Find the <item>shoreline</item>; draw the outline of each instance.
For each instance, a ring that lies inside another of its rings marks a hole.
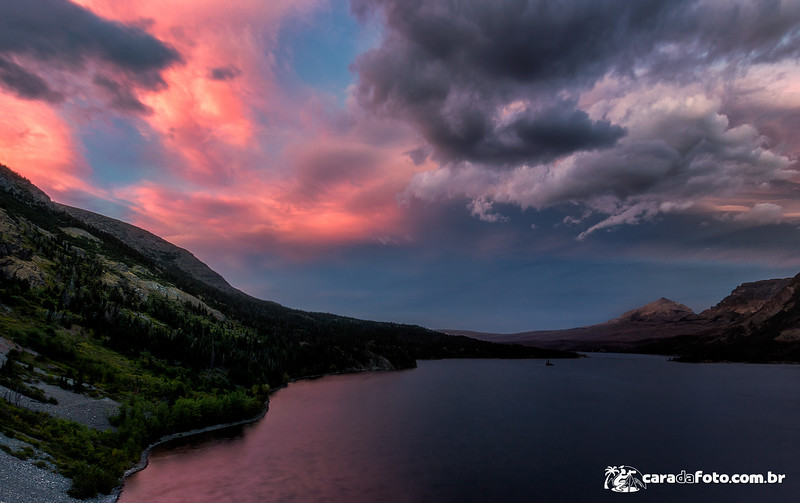
[[[152,450],[157,447],[177,439],[181,439],[201,434],[238,426],[254,423],[264,418],[269,410],[269,396],[261,412],[255,416],[250,418],[232,422],[219,424],[171,434],[163,436],[153,443],[147,446],[142,452],[139,462],[124,472],[121,484],[114,488],[111,492],[110,496],[114,497],[110,501],[117,503],[123,492],[126,479],[136,473],[146,468],[149,463],[149,456]],[[269,391],[269,395],[285,387],[285,385]]]
[[[314,380],[329,376],[353,374],[368,372],[374,372],[404,370],[409,369],[394,369],[375,368],[371,369],[360,369],[352,371],[339,371],[295,378],[278,387],[269,390],[265,404],[261,412],[252,418],[195,429],[163,436],[143,450],[139,462],[124,472],[121,483],[112,490],[110,494],[106,496],[108,503],[117,503],[123,492],[126,479],[147,467],[149,463],[149,455],[154,448],[169,442],[175,440],[232,427],[255,423],[265,417],[269,410],[270,398],[273,394],[287,387],[290,383],[307,380]]]
[[[263,410],[254,417],[233,422],[219,424],[164,436],[148,446],[142,453],[138,463],[124,472],[121,484],[113,489],[110,495],[106,496],[108,503],[118,503],[124,488],[125,480],[132,475],[146,468],[149,463],[149,455],[154,448],[174,440],[181,439],[205,433],[221,430],[227,428],[254,423],[264,418],[269,411],[270,397],[275,393],[287,387],[292,383],[302,381],[311,381],[331,376],[357,374],[368,372],[376,372],[412,370],[416,367],[396,369],[361,369],[353,371],[342,371],[318,374],[296,378],[292,378],[284,384],[269,391]],[[589,358],[594,354],[607,355],[633,355],[659,357],[664,358],[668,361],[675,361],[673,356],[653,353],[578,352],[578,359]],[[787,364],[800,364],[800,362],[770,362],[765,365]],[[748,363],[746,362],[690,362],[695,363]],[[541,358],[532,358],[536,360],[544,360]]]
[[[357,374],[369,372],[392,372],[416,369],[416,364],[414,367],[390,369],[386,368],[356,369],[348,371],[339,371],[292,378],[284,384],[269,391],[264,409],[257,415],[251,418],[233,422],[220,424],[172,434],[164,436],[148,446],[141,454],[139,462],[124,472],[121,484],[114,488],[108,496],[110,503],[118,503],[124,488],[126,479],[147,467],[149,463],[149,455],[154,448],[169,442],[175,440],[232,427],[255,423],[265,417],[269,410],[270,401],[269,397],[281,390],[287,388],[289,384],[300,381],[313,380],[331,376]],[[532,359],[541,360],[545,358],[524,358],[528,360]],[[586,357],[584,354],[579,357]]]

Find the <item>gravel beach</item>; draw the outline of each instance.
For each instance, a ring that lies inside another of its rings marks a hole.
[[[86,500],[78,500],[68,496],[67,491],[71,485],[70,480],[46,468],[41,468],[34,465],[35,460],[22,460],[0,450],[0,503],[77,503],[81,502],[96,503],[113,503],[116,499],[116,495],[106,495]],[[20,450],[29,445],[16,439],[11,439],[0,434],[0,445],[6,445],[14,450]]]
[[[99,496],[93,499],[79,500],[69,497],[67,491],[71,485],[71,480],[53,471],[53,466],[49,463],[44,467],[36,466],[35,462],[49,458],[45,454],[34,449],[35,455],[26,460],[20,459],[0,449],[0,503],[57,503],[68,502],[111,503],[117,500],[117,494]],[[111,428],[108,418],[118,412],[120,404],[108,398],[96,399],[41,382],[27,385],[41,389],[47,397],[55,398],[59,404],[43,403],[21,395],[6,387],[0,385],[0,397],[6,397],[9,401],[27,409],[45,412],[53,416],[74,421],[101,431]],[[19,451],[33,447],[23,441],[0,434],[0,444],[14,451]]]
[[[16,396],[13,390],[0,385],[0,397],[14,397],[12,402],[30,410],[45,412],[53,416],[74,421],[101,431],[112,427],[108,419],[119,411],[119,404],[108,398],[96,399],[41,382],[30,385],[44,391],[45,395],[56,399],[58,404],[43,403],[24,396]]]

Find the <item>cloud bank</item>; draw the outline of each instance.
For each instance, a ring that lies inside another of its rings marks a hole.
[[[405,197],[431,201],[456,197],[468,197],[470,213],[484,221],[503,222],[508,219],[489,211],[493,203],[508,203],[524,209],[574,208],[573,224],[595,214],[603,217],[578,233],[581,240],[600,230],[642,222],[670,212],[695,212],[752,221],[796,219],[799,208],[793,196],[798,181],[797,162],[800,140],[786,136],[785,126],[800,121],[796,83],[800,45],[800,5],[792,2],[629,1],[540,1],[470,2],[378,0],[354,0],[353,9],[361,18],[378,17],[387,29],[380,46],[360,56],[353,66],[358,74],[357,99],[374,114],[400,117],[417,131],[439,166],[412,178]]]
[[[800,5],[793,2],[682,0],[506,0],[502,2],[426,0],[351,0],[351,12],[372,37],[351,60],[352,84],[334,95],[322,85],[324,74],[303,81],[292,53],[283,49],[286,40],[311,39],[334,4],[327,0],[157,1],[43,0],[0,4],[0,114],[16,119],[0,124],[0,162],[18,169],[58,200],[114,214],[193,249],[219,255],[236,242],[236,253],[272,253],[292,258],[350,246],[441,245],[442,226],[457,243],[468,243],[484,231],[482,249],[498,252],[517,235],[547,243],[568,239],[591,243],[605,232],[682,215],[706,229],[797,225],[799,217],[797,160],[800,147]]]

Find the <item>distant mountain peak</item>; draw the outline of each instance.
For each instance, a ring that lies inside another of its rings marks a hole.
[[[622,321],[652,321],[656,322],[673,321],[678,321],[695,314],[692,309],[685,305],[663,297],[662,298],[638,308],[634,309],[611,321],[613,323],[618,323]]]

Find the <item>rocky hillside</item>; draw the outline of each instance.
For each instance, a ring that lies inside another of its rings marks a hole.
[[[207,285],[227,293],[239,293],[223,277],[214,271],[188,251],[176,246],[157,236],[145,230],[124,222],[85,210],[55,203],[54,209],[66,213],[86,225],[116,238],[136,251],[167,268],[180,270],[195,279]]]
[[[792,281],[792,277],[783,279],[773,279],[741,284],[715,306],[700,313],[700,317],[729,324],[738,322],[760,311],[767,303],[773,301]],[[776,303],[780,305],[784,303],[785,299]]]
[[[793,278],[763,281],[741,285],[728,297],[713,308],[700,314],[707,317],[713,316],[712,328],[694,336],[680,335],[642,346],[640,350],[678,355],[678,359],[684,361],[738,361],[761,362],[800,362],[800,275]]]

